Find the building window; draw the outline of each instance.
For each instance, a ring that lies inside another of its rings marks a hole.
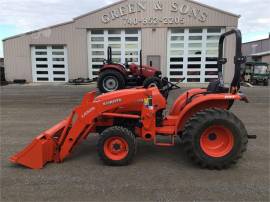
[[[111,29],[107,30],[90,30],[88,33],[88,38],[89,70],[89,77],[92,78],[97,77],[99,69],[102,65],[105,58],[107,58],[107,48],[109,45],[112,49],[112,59],[114,63],[124,63],[131,60],[133,62],[138,64],[139,60],[139,54],[141,47],[141,31],[138,29]]]
[[[226,29],[218,27],[214,27],[212,28],[171,28],[168,32],[168,49],[167,55],[168,67],[167,74],[171,82],[172,81],[177,81],[180,77],[184,77],[187,79],[183,82],[201,82],[199,83],[210,82],[218,77],[217,67],[218,45],[218,41],[220,36]],[[175,73],[175,69],[181,69],[182,74]]]

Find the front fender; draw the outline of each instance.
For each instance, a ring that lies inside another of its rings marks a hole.
[[[179,112],[178,117],[176,121],[176,130],[177,132],[182,131],[185,124],[188,119],[193,115],[202,110],[204,110],[210,108],[219,108],[228,110],[231,106],[234,100],[239,100],[247,102],[249,102],[244,94],[237,94],[223,93],[221,94],[201,94],[196,96],[189,102],[183,106],[181,111]]]

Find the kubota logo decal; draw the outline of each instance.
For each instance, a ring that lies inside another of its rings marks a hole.
[[[92,107],[86,111],[82,114],[81,118],[85,118],[88,114],[95,110],[95,107]]]
[[[235,99],[235,96],[233,95],[225,95],[225,99]]]
[[[122,102],[122,99],[118,98],[119,99],[116,99],[104,102],[103,105],[105,106],[114,104]]]
[[[145,102],[144,101],[144,99],[139,99],[137,100],[136,101],[136,102],[141,103]]]

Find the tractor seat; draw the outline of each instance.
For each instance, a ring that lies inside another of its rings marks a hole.
[[[129,64],[127,63],[125,64],[124,65],[125,69],[129,69]]]
[[[131,73],[134,75],[139,75],[140,73],[137,65],[133,63],[131,64],[129,64],[129,68]]]
[[[225,87],[223,86],[225,85],[221,85],[219,78],[218,80],[211,82],[209,84],[207,88],[207,92],[220,93],[227,93],[229,92],[229,88]]]

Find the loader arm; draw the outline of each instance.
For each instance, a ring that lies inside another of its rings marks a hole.
[[[23,150],[10,158],[13,163],[17,163],[31,168],[38,169],[43,167],[48,162],[54,161],[55,162],[62,162],[80,142],[87,137],[90,132],[94,132],[96,124],[96,119],[103,116],[121,116],[127,118],[139,118],[141,117],[130,114],[123,114],[124,108],[132,106],[143,106],[142,100],[153,93],[151,89],[129,89],[105,94],[95,97],[95,92],[86,93],[80,105],[74,108],[74,109],[68,117],[51,128],[43,132],[32,141],[33,142]],[[117,109],[121,109],[121,114],[111,112],[117,111]],[[141,111],[139,107],[138,111]]]
[[[74,111],[71,115],[70,122],[70,126],[71,128],[68,133],[63,133],[60,138],[64,139],[60,142],[59,155],[59,161],[63,161],[70,153],[74,147],[84,139],[86,139],[88,135],[93,129],[95,126],[95,119],[101,116],[108,116],[117,117],[121,116],[127,118],[136,118],[140,117],[128,114],[106,113],[118,108],[140,100],[144,97],[146,97],[148,93],[151,93],[151,91],[146,91],[145,89],[137,90],[123,90],[124,92],[119,91],[118,93],[104,94],[106,95],[99,96],[90,102],[89,101],[93,97],[93,93],[89,93],[85,95],[82,102],[80,106],[76,107]],[[77,115],[73,125],[71,120],[73,120],[75,115]]]

